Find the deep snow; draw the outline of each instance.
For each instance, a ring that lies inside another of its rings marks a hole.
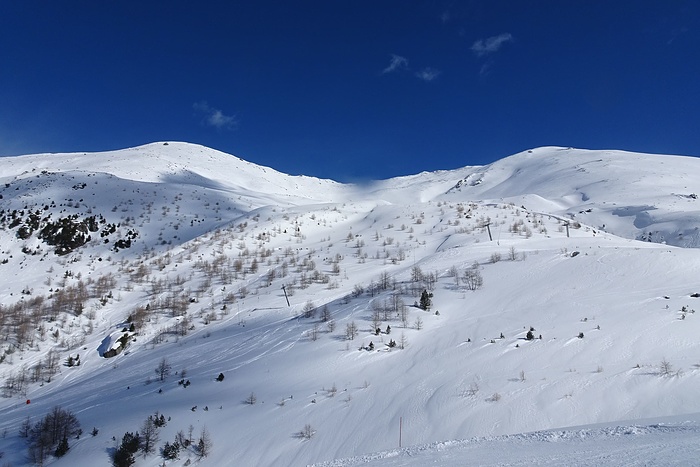
[[[700,383],[697,301],[700,247],[697,194],[700,190],[700,161],[693,158],[557,148],[532,149],[485,166],[419,174],[357,186],[283,174],[201,146],[170,142],[99,154],[51,154],[0,159],[0,207],[6,211],[48,207],[53,216],[99,214],[119,226],[113,238],[137,229],[134,245],[116,252],[98,236],[69,255],[59,256],[35,236],[22,240],[8,224],[0,233],[0,298],[3,307],[42,296],[49,305],[58,290],[85,283],[90,291],[107,276],[113,283],[106,294],[89,298],[82,313],[62,312],[32,329],[21,350],[11,352],[11,332],[2,345],[1,379],[31,371],[54,348],[62,362],[79,352],[81,362],[0,401],[1,460],[17,466],[26,463],[26,442],[16,434],[25,418],[37,421],[56,404],[75,412],[85,432],[63,459],[48,458],[55,465],[110,465],[110,452],[125,432],[138,430],[147,416],[158,411],[171,419],[160,431],[160,446],[192,425],[195,437],[205,425],[213,439],[213,451],[201,465],[564,465],[686,465],[696,458]],[[153,311],[124,353],[108,360],[97,349],[119,337],[129,315],[147,304]],[[433,306],[427,312],[413,306],[430,281],[414,280],[416,272],[435,276]],[[484,285],[474,292],[454,279],[476,266]],[[184,337],[172,332],[184,318],[172,310],[181,298],[192,327]],[[164,357],[172,366],[172,374],[161,383],[154,370]],[[137,465],[162,465],[159,454],[137,457]],[[379,312],[382,332],[390,324],[391,334],[373,332],[372,311]],[[320,315],[325,305],[336,327],[331,333]],[[357,338],[346,339],[346,326],[353,321],[359,327]],[[309,440],[298,435],[307,423],[316,433]],[[408,314],[405,324],[395,312],[403,301]],[[405,341],[405,349],[386,347],[390,340]],[[174,465],[198,458],[189,450]],[[565,430],[561,428],[603,423],[607,425]],[[632,420],[666,417],[643,425]],[[531,326],[539,340],[524,339]],[[671,372],[661,372],[661,361],[670,363]],[[314,305],[315,318],[302,317]],[[399,424],[404,448],[398,450]],[[245,403],[253,392],[256,404]],[[282,286],[290,293],[288,307]]]

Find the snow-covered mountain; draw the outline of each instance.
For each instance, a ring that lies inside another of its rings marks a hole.
[[[174,444],[178,433],[196,442],[205,428],[213,446],[204,458],[194,445],[181,448],[173,466],[196,461],[204,465],[305,465],[310,463],[392,465],[388,459],[425,454],[428,462],[452,440],[446,463],[460,464],[477,443],[503,443],[515,447],[524,439],[505,435],[608,422],[592,432],[623,451],[611,422],[678,415],[691,420],[689,430],[698,430],[700,371],[697,307],[700,235],[700,160],[687,157],[540,147],[482,166],[432,172],[357,185],[284,174],[202,146],[164,141],[130,149],[101,153],[32,155],[0,159],[0,377],[5,397],[0,400],[0,451],[11,465],[31,464],[27,439],[18,434],[23,426],[35,426],[55,405],[74,413],[84,432],[63,457],[39,456],[52,465],[109,465],[126,432],[138,432],[155,412],[167,417],[153,453],[136,457],[136,465],[162,465],[165,443]]]

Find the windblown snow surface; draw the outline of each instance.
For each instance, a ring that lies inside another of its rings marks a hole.
[[[139,432],[148,416],[157,412],[167,417],[154,453],[137,455],[135,465],[287,466],[550,465],[696,465],[700,446],[700,315],[700,274],[700,160],[688,157],[547,147],[529,150],[484,166],[433,172],[357,185],[284,174],[205,147],[184,143],[164,142],[104,153],[30,155],[0,159],[0,317],[0,380],[5,398],[0,399],[0,462],[15,466],[31,464],[27,440],[18,434],[24,422],[36,423],[56,405],[75,413],[84,432],[64,457],[47,456],[44,465],[106,466],[125,432]],[[85,243],[62,255],[29,227],[31,213],[49,222],[72,216],[72,223],[93,215],[104,220]],[[190,445],[173,460],[163,459],[161,448],[181,431],[196,441],[205,428],[213,445],[206,458]],[[432,295],[429,309],[418,308],[423,290]],[[155,369],[164,361],[171,369],[162,379]],[[80,365],[68,366],[68,357],[79,357]],[[110,348],[121,352],[105,359]]]

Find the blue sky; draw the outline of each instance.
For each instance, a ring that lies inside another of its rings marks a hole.
[[[250,1],[21,1],[0,1],[0,155],[118,149],[163,140],[181,140],[205,145],[287,173],[357,181],[484,164],[529,148],[548,145],[615,149],[700,156],[700,1],[593,0],[519,1],[400,0]]]

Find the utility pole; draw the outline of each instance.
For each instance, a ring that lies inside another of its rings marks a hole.
[[[488,231],[490,241],[492,241],[492,235],[490,229],[490,223],[488,223],[485,225]]]
[[[288,307],[290,307],[290,303],[287,295],[285,286],[283,284],[282,289],[284,292],[285,298],[288,305]]]
[[[566,228],[567,238],[569,238],[569,221],[566,221],[564,225],[565,225]]]
[[[400,449],[402,446],[402,417],[400,417],[400,421],[399,444]]]

